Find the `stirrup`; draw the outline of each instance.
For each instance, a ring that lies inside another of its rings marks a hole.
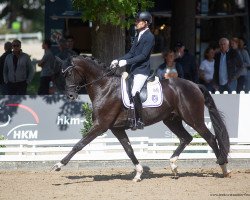
[[[128,118],[128,127],[132,130],[136,130],[137,128],[137,124],[135,119],[133,118]]]
[[[139,120],[138,120],[136,125],[138,129],[144,129],[144,124],[141,120],[140,118]]]

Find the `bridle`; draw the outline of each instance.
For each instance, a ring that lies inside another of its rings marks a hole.
[[[106,73],[105,73],[100,77],[99,78],[92,81],[88,83],[82,85],[72,84],[67,87],[71,88],[75,88],[75,92],[77,92],[82,88],[95,83],[99,81],[105,77],[110,74],[114,74],[115,70],[116,72],[117,67],[112,68],[110,67],[111,70]],[[80,77],[84,80],[85,80],[85,79],[75,67],[77,66],[74,65],[72,66],[70,66],[64,70],[62,70],[62,72],[63,74],[70,70],[70,69],[74,69]]]

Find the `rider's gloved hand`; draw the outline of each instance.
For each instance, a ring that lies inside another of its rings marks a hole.
[[[127,65],[127,61],[125,60],[120,60],[118,64],[121,68],[122,67]]]
[[[118,60],[113,60],[111,63],[110,68],[115,68],[118,64]]]

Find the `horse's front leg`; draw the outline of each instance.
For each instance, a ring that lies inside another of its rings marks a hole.
[[[133,181],[137,182],[141,181],[141,176],[143,172],[143,167],[139,164],[138,160],[135,155],[132,147],[128,137],[125,131],[126,130],[120,129],[111,129],[112,132],[116,137],[119,141],[123,147],[128,156],[131,160],[135,166],[136,174],[136,175],[133,180]]]
[[[60,171],[62,166],[65,166],[75,154],[81,150],[98,136],[106,131],[98,125],[94,125],[88,133],[87,135],[74,145],[72,149],[68,154],[68,155],[64,157],[61,161],[54,165],[51,170],[58,171]]]

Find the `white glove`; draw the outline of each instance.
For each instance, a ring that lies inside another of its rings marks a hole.
[[[127,65],[127,61],[125,60],[120,60],[118,65],[121,67],[122,67]]]
[[[111,63],[110,68],[115,68],[118,64],[118,60],[113,60]]]

